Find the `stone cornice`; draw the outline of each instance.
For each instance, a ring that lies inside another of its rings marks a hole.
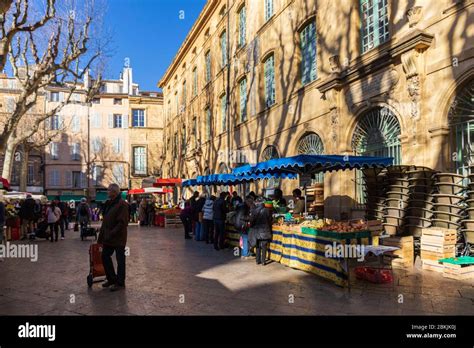
[[[356,61],[356,63],[340,73],[334,73],[330,75],[324,80],[318,83],[316,87],[322,93],[334,88],[340,89],[345,85],[368,75],[373,74],[381,69],[390,65],[401,55],[411,50],[423,51],[430,47],[434,37],[432,35],[417,29],[416,29],[408,35],[395,42],[388,43],[381,46],[376,54],[369,54],[360,56]]]

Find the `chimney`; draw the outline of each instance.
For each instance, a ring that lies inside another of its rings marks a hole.
[[[87,69],[84,73],[84,89],[88,90],[89,89],[91,85],[91,81],[89,71],[89,69]]]

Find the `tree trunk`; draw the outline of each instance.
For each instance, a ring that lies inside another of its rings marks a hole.
[[[20,192],[26,192],[27,190],[28,165],[29,157],[29,152],[28,148],[24,145],[22,147],[22,154],[20,168],[19,189]]]
[[[2,170],[2,174],[1,176],[9,181],[11,181],[11,177],[12,167],[14,157],[15,147],[14,142],[8,142],[4,153],[4,161]]]

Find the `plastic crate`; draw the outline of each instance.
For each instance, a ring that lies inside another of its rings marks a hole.
[[[372,283],[381,284],[389,283],[393,282],[393,275],[392,270],[388,269],[370,267],[366,267],[362,266],[363,267],[356,267],[355,269],[356,279],[366,280]]]

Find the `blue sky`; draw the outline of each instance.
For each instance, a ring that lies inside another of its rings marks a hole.
[[[133,78],[140,86],[140,90],[159,90],[156,86],[158,81],[163,75],[205,4],[207,0],[108,0],[108,7],[105,19],[105,27],[111,31],[113,42],[111,42],[112,56],[108,58],[108,66],[106,72],[106,78],[118,78],[124,64],[124,59],[129,56],[133,74]],[[180,19],[180,11],[184,11],[184,19]]]

